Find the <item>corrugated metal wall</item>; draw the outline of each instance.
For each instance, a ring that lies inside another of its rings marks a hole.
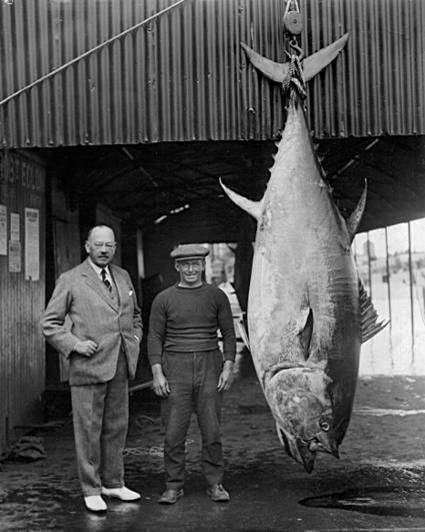
[[[0,140],[4,146],[44,146],[154,142],[158,141],[263,139],[273,137],[282,125],[280,90],[248,67],[238,42],[244,41],[264,55],[276,60],[283,58],[282,16],[285,0],[187,0],[183,4],[148,25],[133,32],[0,107]],[[303,44],[307,52],[317,50],[349,30],[351,37],[347,50],[332,67],[312,83],[312,100],[309,106],[316,137],[425,133],[424,31],[425,7],[423,0],[301,0],[301,9],[306,22]],[[36,0],[0,4],[0,63],[1,67],[0,100],[91,48],[173,3],[177,0]]]
[[[396,135],[425,134],[425,2],[421,0],[302,0],[301,5],[307,22],[306,33],[308,40],[307,49],[315,50],[320,43],[330,42],[340,32],[350,31],[350,40],[346,51],[338,61],[338,69],[328,69],[319,77],[312,82],[311,122],[316,135],[320,137],[374,136],[383,134]]]
[[[1,299],[0,322],[0,453],[5,447],[7,436],[11,439],[20,434],[14,431],[15,426],[34,421],[41,415],[41,394],[44,388],[45,350],[39,324],[40,316],[44,309],[45,297],[45,240],[44,236],[45,218],[45,170],[40,164],[19,154],[0,151],[0,203],[2,210],[0,217],[0,295]],[[39,239],[28,238],[25,221],[25,208],[37,209],[39,216],[38,225]],[[36,261],[38,249],[39,259],[39,280],[26,280],[26,268],[31,265],[25,261],[26,249],[31,252],[31,261]],[[12,226],[10,213],[14,213],[14,221]],[[6,221],[4,215],[4,205],[6,209]],[[19,267],[19,258],[21,262],[20,272]]]

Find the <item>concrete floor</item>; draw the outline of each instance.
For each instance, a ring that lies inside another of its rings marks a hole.
[[[160,531],[348,531],[425,530],[425,467],[423,437],[425,430],[425,379],[404,377],[364,379],[359,381],[355,409],[350,427],[341,449],[341,460],[320,454],[313,475],[307,475],[302,467],[285,455],[275,433],[274,425],[255,377],[251,375],[239,378],[225,399],[223,430],[227,469],[225,485],[233,497],[230,503],[219,505],[207,499],[199,462],[200,446],[196,420],[192,422],[188,438],[187,480],[184,498],[174,506],[162,507],[155,502],[163,487],[162,464],[162,429],[159,421],[157,404],[145,404],[136,393],[132,398],[131,421],[126,451],[126,479],[128,487],[142,491],[142,501],[130,504],[110,502],[108,512],[102,516],[89,514],[84,508],[76,474],[71,424],[42,433],[48,458],[33,463],[5,462],[0,467],[0,531],[85,531],[89,532]]]

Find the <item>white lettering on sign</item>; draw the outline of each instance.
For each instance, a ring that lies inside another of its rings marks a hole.
[[[12,155],[0,152],[0,183],[6,183],[19,185],[29,190],[41,193],[43,189],[43,170],[37,165],[25,159]]]

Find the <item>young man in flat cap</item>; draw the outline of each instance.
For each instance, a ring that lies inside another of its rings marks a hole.
[[[178,246],[171,254],[179,277],[179,282],[158,294],[152,303],[148,339],[148,353],[153,375],[153,387],[156,394],[162,398],[161,405],[162,418],[165,426],[164,461],[166,476],[166,489],[157,502],[164,504],[172,504],[182,497],[185,477],[185,441],[190,422],[192,411],[196,412],[202,438],[202,451],[203,469],[207,484],[207,494],[214,502],[225,502],[231,499],[222,484],[224,469],[220,429],[222,392],[231,388],[236,345],[232,316],[229,301],[223,291],[204,282],[205,257],[208,253],[207,249],[199,245],[186,244]],[[223,338],[223,353],[219,350],[217,334],[219,328]]]

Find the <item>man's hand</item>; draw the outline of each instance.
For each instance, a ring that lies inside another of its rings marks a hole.
[[[226,360],[223,367],[222,371],[219,377],[218,385],[217,387],[218,391],[226,391],[230,389],[233,381],[233,361]]]
[[[153,389],[156,395],[162,397],[166,397],[169,395],[170,391],[169,385],[167,380],[163,373],[161,364],[155,364],[152,366],[153,382]]]
[[[74,351],[81,355],[89,357],[95,353],[98,347],[98,346],[94,341],[90,340],[88,341],[78,341],[74,347]]]

